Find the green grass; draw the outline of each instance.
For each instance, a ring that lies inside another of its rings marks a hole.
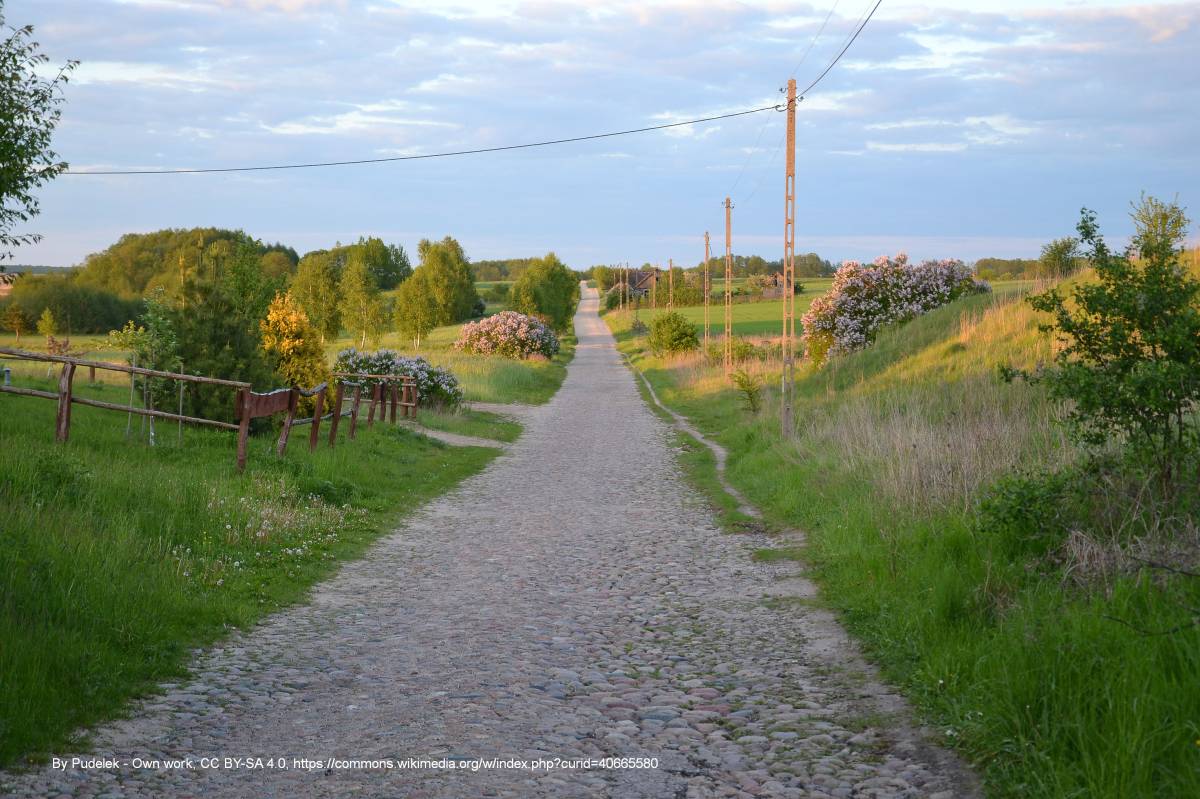
[[[295,437],[285,459],[274,458],[270,434],[254,438],[245,475],[234,472],[235,437],[230,433],[188,429],[178,446],[175,426],[159,425],[159,446],[147,448],[133,422],[134,441],[126,441],[122,414],[76,406],[68,445],[54,444],[54,402],[0,394],[0,504],[4,517],[0,548],[0,766],[71,746],[72,731],[117,715],[130,698],[151,690],[157,682],[182,678],[192,648],[212,643],[233,628],[246,628],[270,611],[301,599],[315,582],[329,575],[339,561],[359,556],[371,541],[394,527],[401,513],[441,493],[486,465],[497,450],[447,447],[386,423],[360,429],[357,439],[308,453],[304,436]],[[80,391],[118,401],[121,387],[99,386]]]
[[[548,362],[518,361],[502,357],[466,354],[454,349],[453,344],[458,336],[461,325],[436,328],[418,349],[412,347],[411,341],[395,333],[386,334],[378,343],[369,343],[368,348],[388,347],[409,355],[420,355],[435,365],[447,368],[458,378],[468,401],[505,403],[541,404],[547,402],[557,390],[565,377],[567,365],[574,354],[575,340],[573,333],[560,335],[561,352]],[[339,350],[360,343],[346,335],[326,344],[326,350],[331,361]]]
[[[767,406],[756,418],[747,414],[719,371],[692,357],[664,361],[647,355],[621,315],[606,315],[623,349],[654,385],[660,397],[730,451],[729,479],[765,513],[768,524],[805,530],[808,542],[803,552],[828,602],[889,678],[908,695],[945,744],[956,747],[976,764],[992,797],[1151,797],[1200,795],[1200,628],[1169,635],[1143,636],[1109,617],[1157,631],[1190,621],[1186,608],[1200,605],[1199,581],[1179,579],[1163,587],[1148,579],[1119,578],[1106,590],[1073,588],[1057,567],[975,521],[976,501],[998,477],[1018,470],[1061,465],[1079,457],[1055,423],[1056,411],[1034,387],[999,383],[994,373],[998,362],[1032,366],[1050,355],[1032,312],[1019,299],[1031,284],[1000,285],[995,295],[969,298],[883,333],[872,348],[834,361],[819,372],[801,365],[797,391],[798,438],[793,444],[779,440],[778,362],[746,365],[764,376]],[[697,483],[712,493],[712,478]]]
[[[521,434],[522,426],[512,418],[494,413],[464,409],[446,412],[428,409],[419,409],[416,420],[423,426],[431,429],[505,442],[515,441]]]

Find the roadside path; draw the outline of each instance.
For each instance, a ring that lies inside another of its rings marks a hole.
[[[285,610],[197,658],[192,681],[175,686],[94,735],[94,753],[104,757],[473,758],[658,757],[658,768],[574,770],[196,770],[40,771],[0,780],[0,795],[45,796],[465,797],[845,797],[975,796],[975,780],[944,751],[927,745],[908,725],[905,704],[879,684],[829,615],[805,602],[814,592],[797,563],[757,563],[751,550],[772,544],[765,536],[722,534],[704,500],[685,483],[674,460],[675,434],[643,402],[597,313],[596,292],[586,291],[576,322],[579,345],[564,385],[551,402],[524,415],[525,433],[484,471],[408,518],[399,529],[315,590],[311,603]]]

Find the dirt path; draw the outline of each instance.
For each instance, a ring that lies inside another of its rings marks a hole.
[[[904,705],[877,684],[831,619],[802,602],[812,590],[793,563],[760,564],[749,557],[766,539],[720,533],[705,502],[685,484],[673,459],[671,431],[643,402],[598,316],[592,290],[576,318],[579,346],[564,386],[552,401],[525,416],[525,434],[483,472],[428,506],[317,590],[311,604],[286,610],[198,659],[193,679],[96,734],[95,755],[120,759],[176,757],[401,758],[657,758],[656,768],[422,770],[337,768],[249,770],[232,768],[76,770],[24,774],[6,788],[19,796],[352,796],[447,797],[967,796],[976,793],[972,778],[940,750],[924,746],[905,724]]]

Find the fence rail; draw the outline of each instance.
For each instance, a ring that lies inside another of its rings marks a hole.
[[[56,440],[66,443],[69,438],[72,405],[81,405],[146,417],[166,420],[238,431],[236,462],[238,471],[244,470],[247,458],[250,426],[253,419],[284,413],[285,417],[276,446],[277,456],[285,455],[292,427],[310,425],[309,450],[315,450],[318,444],[320,422],[330,418],[329,445],[334,447],[341,417],[350,416],[348,438],[355,439],[364,385],[372,384],[366,426],[374,425],[377,408],[382,422],[390,407],[391,422],[396,422],[398,412],[405,417],[415,416],[418,405],[418,393],[415,380],[411,376],[334,373],[334,400],[330,411],[325,413],[328,382],[311,388],[289,387],[262,393],[253,392],[251,383],[149,369],[135,366],[0,347],[0,358],[62,364],[57,392],[0,384],[0,393],[55,400],[58,405],[56,420]],[[173,380],[183,383],[214,385],[236,389],[234,422],[189,416],[182,413],[182,384],[179,414],[162,410],[134,405],[133,381],[135,376]],[[121,405],[73,395],[74,371],[85,366],[94,375],[96,369],[130,374],[130,405]],[[313,398],[313,416],[296,419],[300,398]],[[347,387],[352,389],[349,411],[345,408]]]

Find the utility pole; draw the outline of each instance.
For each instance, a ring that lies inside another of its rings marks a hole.
[[[725,326],[724,343],[724,370],[727,378],[732,374],[733,359],[732,342],[732,276],[731,231],[731,214],[732,204],[728,195],[725,201],[725,276],[724,315]]]
[[[704,355],[707,360],[710,341],[710,295],[711,291],[710,274],[710,239],[708,231],[704,233],[705,249],[705,254],[703,266],[702,281],[704,316]]]
[[[650,306],[651,310],[656,310],[657,288],[657,283],[659,268],[657,264],[653,268],[651,279],[651,301]]]
[[[785,217],[783,271],[782,347],[783,351],[781,419],[782,434],[785,439],[792,437],[794,430],[794,401],[795,271],[795,231],[796,209],[795,166],[795,139],[796,79],[789,79],[787,87],[786,169],[785,186]]]
[[[669,286],[668,307],[668,311],[673,311],[673,285],[674,281],[673,276],[673,259],[669,259]]]

